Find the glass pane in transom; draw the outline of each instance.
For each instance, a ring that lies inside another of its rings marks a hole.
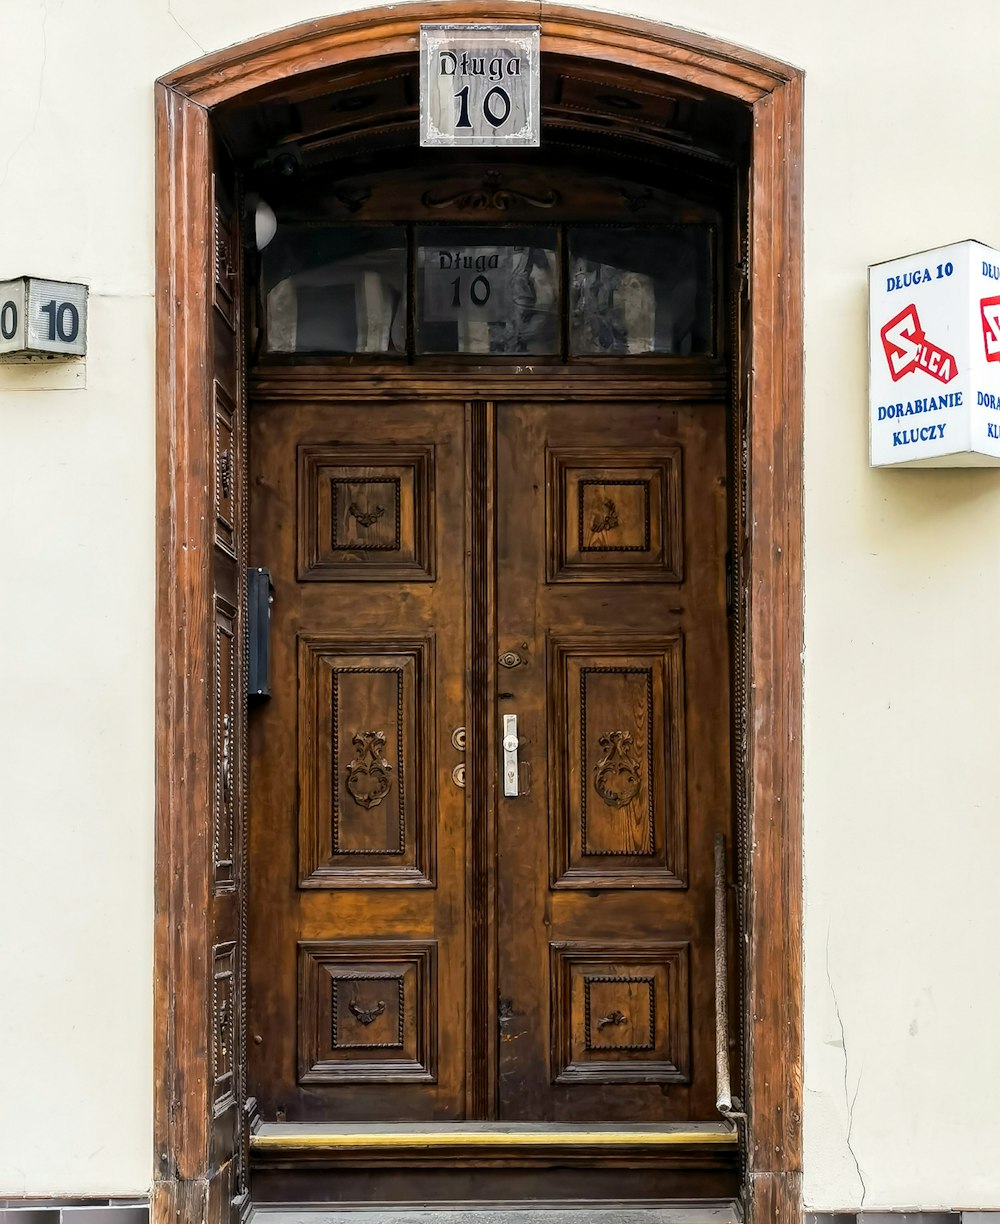
[[[713,351],[711,230],[708,226],[574,228],[570,235],[570,354],[576,356],[660,354],[678,356],[704,355]]]
[[[407,247],[404,227],[346,227],[282,226],[262,257],[266,350],[272,353],[406,354]]]

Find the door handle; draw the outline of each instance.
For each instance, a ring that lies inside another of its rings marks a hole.
[[[503,780],[503,791],[504,797],[517,797],[519,793],[519,774],[518,753],[517,714],[503,714],[502,719]]]

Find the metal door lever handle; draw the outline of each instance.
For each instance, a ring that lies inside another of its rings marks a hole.
[[[504,797],[517,797],[519,793],[518,736],[517,731],[517,716],[513,714],[503,714],[502,719],[503,779],[503,791]]]

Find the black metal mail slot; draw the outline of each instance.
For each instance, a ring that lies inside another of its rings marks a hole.
[[[269,697],[270,612],[273,593],[270,572],[267,568],[254,567],[247,570],[248,629],[248,696],[253,697]]]

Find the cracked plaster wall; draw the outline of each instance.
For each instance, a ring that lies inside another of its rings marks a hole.
[[[762,49],[806,69],[807,570],[805,867],[806,945],[805,1196],[814,1209],[1000,1205],[1000,1126],[990,1100],[999,1071],[993,873],[1000,845],[992,732],[1000,659],[990,648],[1000,588],[1000,474],[989,472],[871,473],[866,464],[865,269],[869,263],[969,236],[1000,246],[1000,160],[988,155],[986,117],[995,111],[994,0],[954,0],[944,8],[903,0],[842,0],[837,6],[781,0],[625,0],[622,8]],[[152,82],[157,75],[204,52],[332,8],[306,0],[0,0],[0,278],[29,272],[91,284],[91,336],[86,378],[61,391],[58,373],[0,373],[0,515],[7,586],[0,604],[0,753],[5,841],[0,861],[0,972],[5,1003],[0,1012],[0,1193],[140,1193],[150,1184],[153,640],[153,271]]]

